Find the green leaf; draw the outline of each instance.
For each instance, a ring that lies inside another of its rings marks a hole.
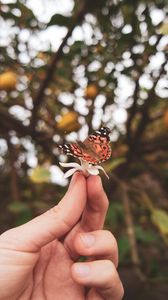
[[[106,164],[106,169],[105,167],[106,171],[111,171],[115,169],[120,165],[124,163],[126,160],[124,157],[119,157],[121,158],[116,158],[114,159],[110,162]]]
[[[28,210],[29,208],[27,204],[22,202],[14,202],[10,204],[9,204],[7,208],[8,208],[8,210],[12,213],[18,213]]]
[[[130,246],[128,238],[126,235],[123,235],[123,236],[119,238],[118,243],[119,253],[120,261],[123,261],[125,257],[129,254],[130,248]]]
[[[81,52],[81,51],[85,46],[84,42],[82,41],[78,41],[74,42],[74,43],[71,47],[71,51],[73,55],[76,54],[82,53]]]
[[[109,208],[107,213],[106,220],[106,224],[112,228],[114,229],[123,218],[124,213],[123,212],[123,206],[119,203],[114,203],[110,202]]]
[[[50,177],[51,175],[49,170],[42,166],[38,166],[34,169],[33,170],[30,176],[31,181],[35,183],[46,183],[50,181]]]
[[[58,14],[56,14],[52,16],[50,22],[49,21],[48,26],[56,25],[60,26],[64,26],[69,27],[72,23],[72,17],[68,17]]]
[[[24,211],[20,213],[20,214],[15,223],[15,226],[18,226],[23,224],[27,222],[32,219],[33,215],[31,210],[29,209],[28,209]]]
[[[164,23],[160,26],[159,30],[160,34],[164,35],[168,35],[168,23]]]
[[[139,226],[136,226],[135,228],[135,232],[137,240],[145,244],[147,244],[157,241],[157,239],[158,239],[156,234],[153,232],[149,230],[145,230]]]
[[[163,210],[159,209],[155,209],[152,211],[152,215],[151,217],[152,221],[159,229],[161,233],[167,235],[168,233],[168,214]]]
[[[133,16],[134,10],[134,6],[131,4],[132,5],[128,5],[128,3],[124,5],[122,5],[122,10],[123,16],[125,20],[126,25],[127,24],[130,24],[132,21],[134,14]]]

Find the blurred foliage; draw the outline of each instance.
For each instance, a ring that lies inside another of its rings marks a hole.
[[[43,166],[38,166],[32,170],[30,177],[31,181],[35,183],[43,183],[50,182],[50,177],[51,175],[49,170]]]
[[[99,128],[102,124],[108,126],[112,131],[112,157],[104,164],[111,180],[103,179],[104,186],[110,201],[110,205],[105,227],[113,231],[119,242],[121,264],[130,263],[137,264],[147,277],[165,276],[165,269],[159,267],[168,261],[167,247],[168,241],[168,102],[167,58],[168,54],[168,24],[166,18],[167,11],[166,0],[128,0],[74,1],[73,10],[66,14],[59,13],[54,4],[50,19],[43,22],[29,6],[29,0],[2,1],[0,5],[0,22],[1,31],[0,40],[0,155],[1,231],[22,223],[49,208],[60,200],[65,191],[65,183],[60,180],[62,170],[57,170],[55,183],[49,182],[50,173],[46,166],[58,166],[59,160],[70,160],[58,153],[56,145],[67,141],[82,140],[91,132]],[[64,37],[59,40],[59,31],[64,30]],[[55,30],[52,39],[47,30]]]

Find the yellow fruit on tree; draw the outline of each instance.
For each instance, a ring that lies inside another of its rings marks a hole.
[[[64,114],[63,113],[59,122],[57,122],[57,128],[62,131],[64,131],[68,133],[72,132],[73,131],[77,131],[80,127],[80,125],[78,121],[78,115],[77,113],[73,111],[70,111],[68,112]]]
[[[0,75],[0,90],[4,90],[8,91],[13,90],[16,88],[17,80],[17,76],[14,72],[10,71],[7,71],[1,74]]]
[[[98,89],[96,85],[94,84],[90,84],[90,86],[89,84],[85,90],[85,97],[90,99],[94,99],[97,95],[98,93]]]

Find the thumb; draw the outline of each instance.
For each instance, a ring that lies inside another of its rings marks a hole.
[[[62,236],[68,232],[76,223],[79,219],[82,213],[85,206],[86,200],[86,183],[85,179],[83,175],[79,173],[75,173],[72,179],[67,192],[59,204],[54,207],[43,214],[33,219],[27,223],[18,227],[12,229],[8,231],[1,235],[0,240],[2,242],[9,243],[8,247],[22,251],[38,251],[42,247],[48,243]]]

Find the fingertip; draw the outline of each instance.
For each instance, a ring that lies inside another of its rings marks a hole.
[[[60,202],[59,204],[62,205],[66,205],[69,203],[69,199],[72,199],[71,203],[77,201],[74,199],[79,199],[78,201],[78,205],[81,201],[82,205],[81,207],[83,207],[85,205],[86,199],[86,182],[85,178],[80,172],[76,172],[73,176],[69,185],[69,187],[66,193],[63,198]]]
[[[93,206],[95,206],[94,204],[96,204],[97,207],[101,208],[101,209],[106,211],[108,209],[109,203],[107,196],[104,190],[100,176],[89,176],[89,177],[86,182],[87,186],[87,190],[89,202],[93,204]]]
[[[80,180],[86,181],[84,175],[80,172],[78,171],[74,173],[71,179],[70,184],[71,185],[77,184],[75,183]]]
[[[91,266],[89,264],[85,263],[74,263],[71,268],[71,270],[72,278],[79,283],[85,282],[85,278],[86,278],[90,275],[91,271]]]
[[[99,176],[89,176],[89,178],[87,180],[87,186],[88,192],[92,194],[92,197],[94,194],[98,194],[105,193],[104,190],[102,183],[101,177]]]
[[[86,185],[86,180],[82,173],[80,172],[75,172],[70,181],[69,187],[68,188],[68,192],[69,192],[78,184],[80,186]]]
[[[71,268],[71,275],[74,281],[83,286],[95,288],[90,290],[89,299],[93,299],[93,292],[91,297],[91,291],[95,291],[94,295],[94,299],[100,299],[100,295],[103,299],[122,299],[124,292],[124,290],[118,273],[114,265],[111,261],[107,260],[97,260],[99,261],[94,261],[83,263],[74,263]]]
[[[71,275],[73,279],[73,280],[77,281],[76,266],[75,268],[76,263],[73,263],[71,267]]]
[[[92,184],[90,185],[95,184],[97,186],[102,187],[102,184],[101,177],[97,175],[94,175],[90,176],[87,178],[87,181],[88,185]]]
[[[96,241],[94,234],[90,233],[78,233],[75,238],[74,243],[74,247],[76,251],[79,255],[91,255],[92,251],[92,249]]]

